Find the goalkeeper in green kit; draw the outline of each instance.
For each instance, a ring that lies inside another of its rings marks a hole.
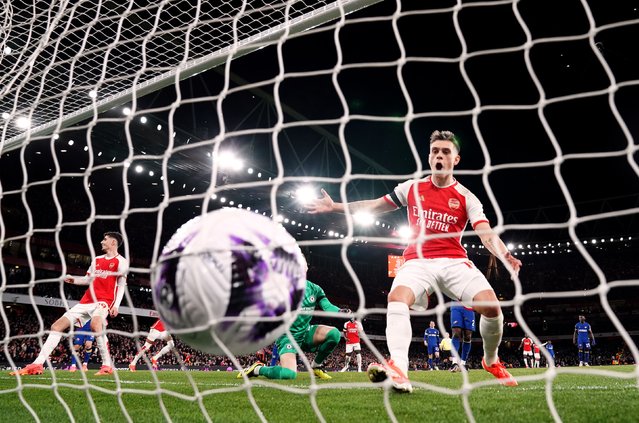
[[[340,331],[335,327],[323,325],[310,325],[312,314],[300,314],[290,327],[290,332],[302,351],[309,353],[317,353],[311,366],[316,377],[323,379],[332,379],[322,368],[322,363],[331,353],[339,343],[341,336]],[[240,372],[237,376],[240,380],[243,376],[252,377],[263,376],[269,379],[295,379],[297,375],[297,351],[286,332],[275,341],[280,357],[280,366],[267,366],[263,363],[258,361]],[[322,310],[330,312],[350,312],[350,309],[341,309],[333,304],[327,299],[323,289],[314,283],[307,280],[305,292],[300,311],[310,313],[319,305]]]

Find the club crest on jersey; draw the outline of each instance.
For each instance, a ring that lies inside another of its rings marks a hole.
[[[115,265],[116,264],[112,262],[110,263],[109,264],[109,269],[113,269]]]
[[[458,199],[454,198],[450,198],[448,201],[448,205],[450,209],[455,210],[459,208],[460,206],[460,202]]]

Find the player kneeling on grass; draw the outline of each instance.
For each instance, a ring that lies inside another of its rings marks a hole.
[[[310,313],[319,305],[322,310],[332,312],[351,312],[347,309],[341,309],[330,302],[321,287],[307,280],[306,287],[301,309],[302,312],[293,323],[290,328],[290,332],[302,351],[309,353],[316,353],[312,366],[315,376],[322,379],[332,379],[322,368],[323,363],[339,343],[341,336],[340,331],[335,327],[323,325],[309,325],[312,317]],[[238,373],[237,378],[263,376],[269,379],[295,379],[297,375],[297,351],[289,338],[288,334],[284,334],[275,341],[279,355],[280,366],[266,366],[261,362],[255,362],[249,367]]]

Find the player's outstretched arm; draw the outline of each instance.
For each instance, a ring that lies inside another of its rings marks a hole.
[[[490,252],[498,258],[506,265],[506,264],[512,268],[515,274],[518,274],[522,264],[520,260],[512,256],[503,242],[497,234],[492,229],[489,224],[485,222],[476,224],[475,229],[483,244]]]
[[[389,203],[382,197],[376,199],[359,201],[346,203],[334,202],[328,193],[323,189],[321,188],[322,198],[312,200],[306,206],[308,213],[315,214],[335,212],[340,213],[345,213],[347,206],[352,214],[360,211],[367,211],[373,213],[382,213],[394,210],[396,207]]]

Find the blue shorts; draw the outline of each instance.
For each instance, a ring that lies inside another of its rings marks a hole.
[[[591,345],[589,341],[583,341],[585,342],[578,341],[578,343],[577,345],[579,350],[591,350]]]
[[[476,330],[475,319],[475,315],[473,310],[468,310],[463,307],[455,306],[451,308],[451,328],[460,328],[465,330],[469,330],[473,332]]]
[[[428,345],[427,347],[427,351],[428,355],[431,355],[435,353],[439,353],[439,346],[437,345]]]

